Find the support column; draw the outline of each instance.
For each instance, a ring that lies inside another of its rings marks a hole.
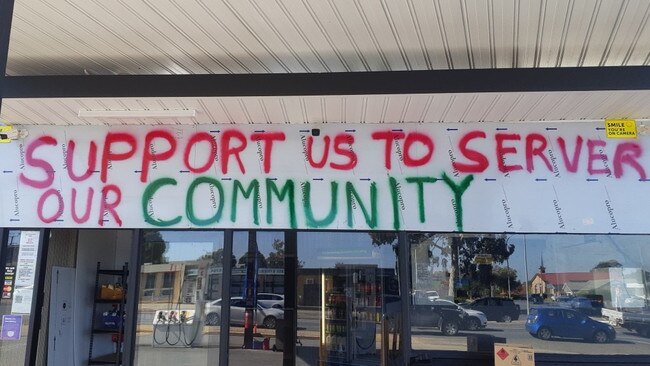
[[[233,239],[233,230],[224,230],[224,237],[222,281],[221,302],[220,337],[219,366],[228,366],[229,339],[230,319],[230,301],[231,295],[230,291],[231,287],[232,267]]]
[[[401,302],[401,320],[400,351],[400,359],[399,364],[406,365],[410,364],[411,343],[410,310],[409,312],[411,297],[411,286],[409,262],[410,262],[410,248],[408,239],[408,235],[405,231],[398,233],[398,254],[399,276],[399,282]]]
[[[258,263],[257,259],[259,252],[257,242],[257,230],[248,230],[248,247],[246,261],[245,301],[245,314],[244,343],[243,348],[249,349],[253,348],[254,326],[256,321],[255,316],[255,312],[257,305],[257,269]]]
[[[134,359],[136,343],[137,318],[139,295],[140,267],[142,248],[142,230],[132,230],[131,251],[130,255],[127,282],[128,285],[126,297],[126,312],[127,316],[126,318],[123,348],[124,346],[123,361],[124,366],[129,366],[134,364]]]
[[[284,236],[285,243],[284,264],[284,317],[285,327],[279,331],[284,331],[284,341],[283,366],[294,366],[296,362],[297,321],[297,265],[298,261],[297,254],[297,232],[294,230],[290,231],[285,231]]]

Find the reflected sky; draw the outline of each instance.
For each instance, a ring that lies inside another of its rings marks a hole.
[[[510,266],[516,269],[521,278],[525,271],[525,264],[524,253],[527,252],[528,262],[528,274],[530,279],[538,272],[542,259],[547,273],[570,272],[589,272],[601,262],[613,260],[628,268],[643,268],[649,271],[650,255],[650,237],[643,235],[581,235],[551,234],[547,235],[535,234],[533,235],[514,235],[510,237],[509,242],[515,244],[515,251],[510,259]]]
[[[396,255],[392,245],[373,245],[369,233],[363,232],[298,232],[298,256],[300,261],[304,263],[304,268],[334,268],[337,263],[346,264],[376,265],[380,268],[396,268]]]
[[[218,249],[223,248],[223,241],[224,237],[223,232],[219,231],[160,231],[162,238],[168,245],[165,255],[169,261],[191,261],[196,260],[205,254],[209,254]]]
[[[508,235],[508,243],[515,244],[515,250],[509,260],[509,266],[517,271],[520,280],[525,282],[526,264],[525,252],[527,253],[528,279],[538,272],[542,259],[547,273],[568,272],[588,272],[601,262],[613,260],[628,268],[642,268],[650,272],[650,236],[642,235],[602,235],[531,234],[527,235]],[[370,264],[385,268],[395,268],[395,253],[391,245],[373,246],[369,233],[364,232],[298,232],[298,255],[303,268],[333,268],[337,263],[354,264]],[[170,261],[181,261],[194,260],[217,249],[223,248],[223,231],[161,231],[162,239],[169,243],[166,255]],[[274,250],[272,246],[275,240],[284,240],[283,231],[257,231],[257,242],[259,250],[266,257]],[[234,231],[233,253],[238,260],[247,252],[248,231]],[[506,266],[505,262],[497,265]]]

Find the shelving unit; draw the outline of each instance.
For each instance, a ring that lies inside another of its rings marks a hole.
[[[126,303],[126,291],[128,272],[128,263],[125,263],[121,270],[105,269],[101,269],[101,262],[97,263],[94,293],[89,350],[88,365],[115,365],[117,366],[122,364],[122,348],[124,332],[124,320],[123,316]],[[93,350],[96,337],[110,335],[116,339],[115,346],[115,352],[98,356],[93,356]],[[99,280],[104,278],[109,279],[114,279],[106,283],[119,284],[123,290],[123,295],[118,299],[105,299],[100,296],[102,283]],[[98,321],[102,313],[107,310],[106,304],[110,304],[120,317],[117,328],[105,328],[97,324],[102,324]]]
[[[348,351],[351,345],[350,339],[349,318],[349,301],[343,292],[332,292],[327,295],[325,310],[325,328],[324,330],[325,338],[324,342],[327,358],[330,362],[340,360],[341,362],[350,360],[350,354]]]

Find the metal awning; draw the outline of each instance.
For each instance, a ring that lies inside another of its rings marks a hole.
[[[226,123],[419,122],[566,120],[590,120],[610,117],[648,119],[648,69],[634,67],[650,65],[650,0],[572,1],[494,0],[482,2],[435,0],[337,0],[157,1],[43,0],[0,0],[4,8],[14,3],[6,70],[1,121],[15,124]],[[170,109],[196,109],[198,117],[187,121],[144,119],[114,120],[80,120],[77,116],[79,109]],[[448,70],[448,77],[434,80],[415,71]],[[206,85],[211,76],[235,76],[231,84]],[[144,74],[153,77],[144,83],[112,76],[131,77]],[[32,76],[47,76],[34,83],[26,78]],[[472,80],[466,71],[478,71]],[[593,69],[592,79],[583,75]],[[520,77],[529,71],[532,79]],[[238,85],[240,75],[248,78]],[[179,78],[155,78],[165,75]]]

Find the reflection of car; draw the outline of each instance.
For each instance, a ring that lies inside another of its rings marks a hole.
[[[444,335],[452,336],[457,334],[464,323],[464,318],[468,315],[465,311],[456,307],[451,307],[447,304],[430,302],[411,305],[410,311],[411,317],[411,324],[415,326],[439,328]],[[397,300],[394,304],[398,304]]]
[[[410,305],[409,312],[411,315],[411,325],[415,326],[439,328],[444,335],[452,336],[457,334],[462,324],[467,313],[461,309],[438,305],[431,302],[421,302]],[[401,312],[402,299],[398,296],[394,295],[384,295],[382,298],[382,310],[390,319],[399,317]]]
[[[604,343],[613,341],[616,337],[616,333],[613,327],[605,323],[596,321],[574,310],[556,307],[542,307],[531,309],[531,313],[528,317],[526,323],[526,330],[532,335],[543,340],[548,340],[555,337],[562,338],[571,338],[582,339],[599,343]]]
[[[487,297],[485,298],[481,298],[463,306],[466,309],[470,309],[479,311],[485,314],[488,320],[503,322],[509,322],[513,320],[518,320],[520,312],[520,307],[515,304],[513,300],[508,298]]]
[[[268,307],[282,309],[284,308],[284,295],[277,294],[271,293],[257,293],[257,301],[265,307]]]
[[[284,319],[284,311],[276,308],[267,307],[258,302],[257,309],[255,309],[254,314],[255,324],[268,328],[275,328],[278,319]],[[231,297],[230,316],[230,324],[237,325],[244,325],[245,309],[245,300],[241,297]],[[204,312],[206,325],[219,325],[221,317],[221,299],[207,303]]]
[[[543,304],[544,302],[544,297],[540,294],[531,294],[529,297],[529,301],[533,304]]]
[[[586,315],[595,316],[601,316],[602,305],[588,298],[584,297],[574,297],[569,303],[571,308]]]
[[[555,298],[555,303],[556,301],[557,305],[564,307],[571,307],[571,302],[573,298],[574,297],[568,296],[559,296]]]
[[[461,324],[461,329],[474,330],[485,328],[487,324],[487,318],[485,314],[479,311],[470,309],[464,309],[459,305],[449,300],[441,299],[437,299],[431,302],[435,305],[446,306],[454,309],[458,309],[463,311],[467,314],[462,320]]]
[[[440,298],[440,297],[437,291],[433,290],[429,290],[431,291],[426,291],[426,295],[429,301],[433,301]]]
[[[412,300],[414,304],[427,304],[431,301],[428,297],[427,293],[425,291],[421,290],[414,290],[412,293]]]

